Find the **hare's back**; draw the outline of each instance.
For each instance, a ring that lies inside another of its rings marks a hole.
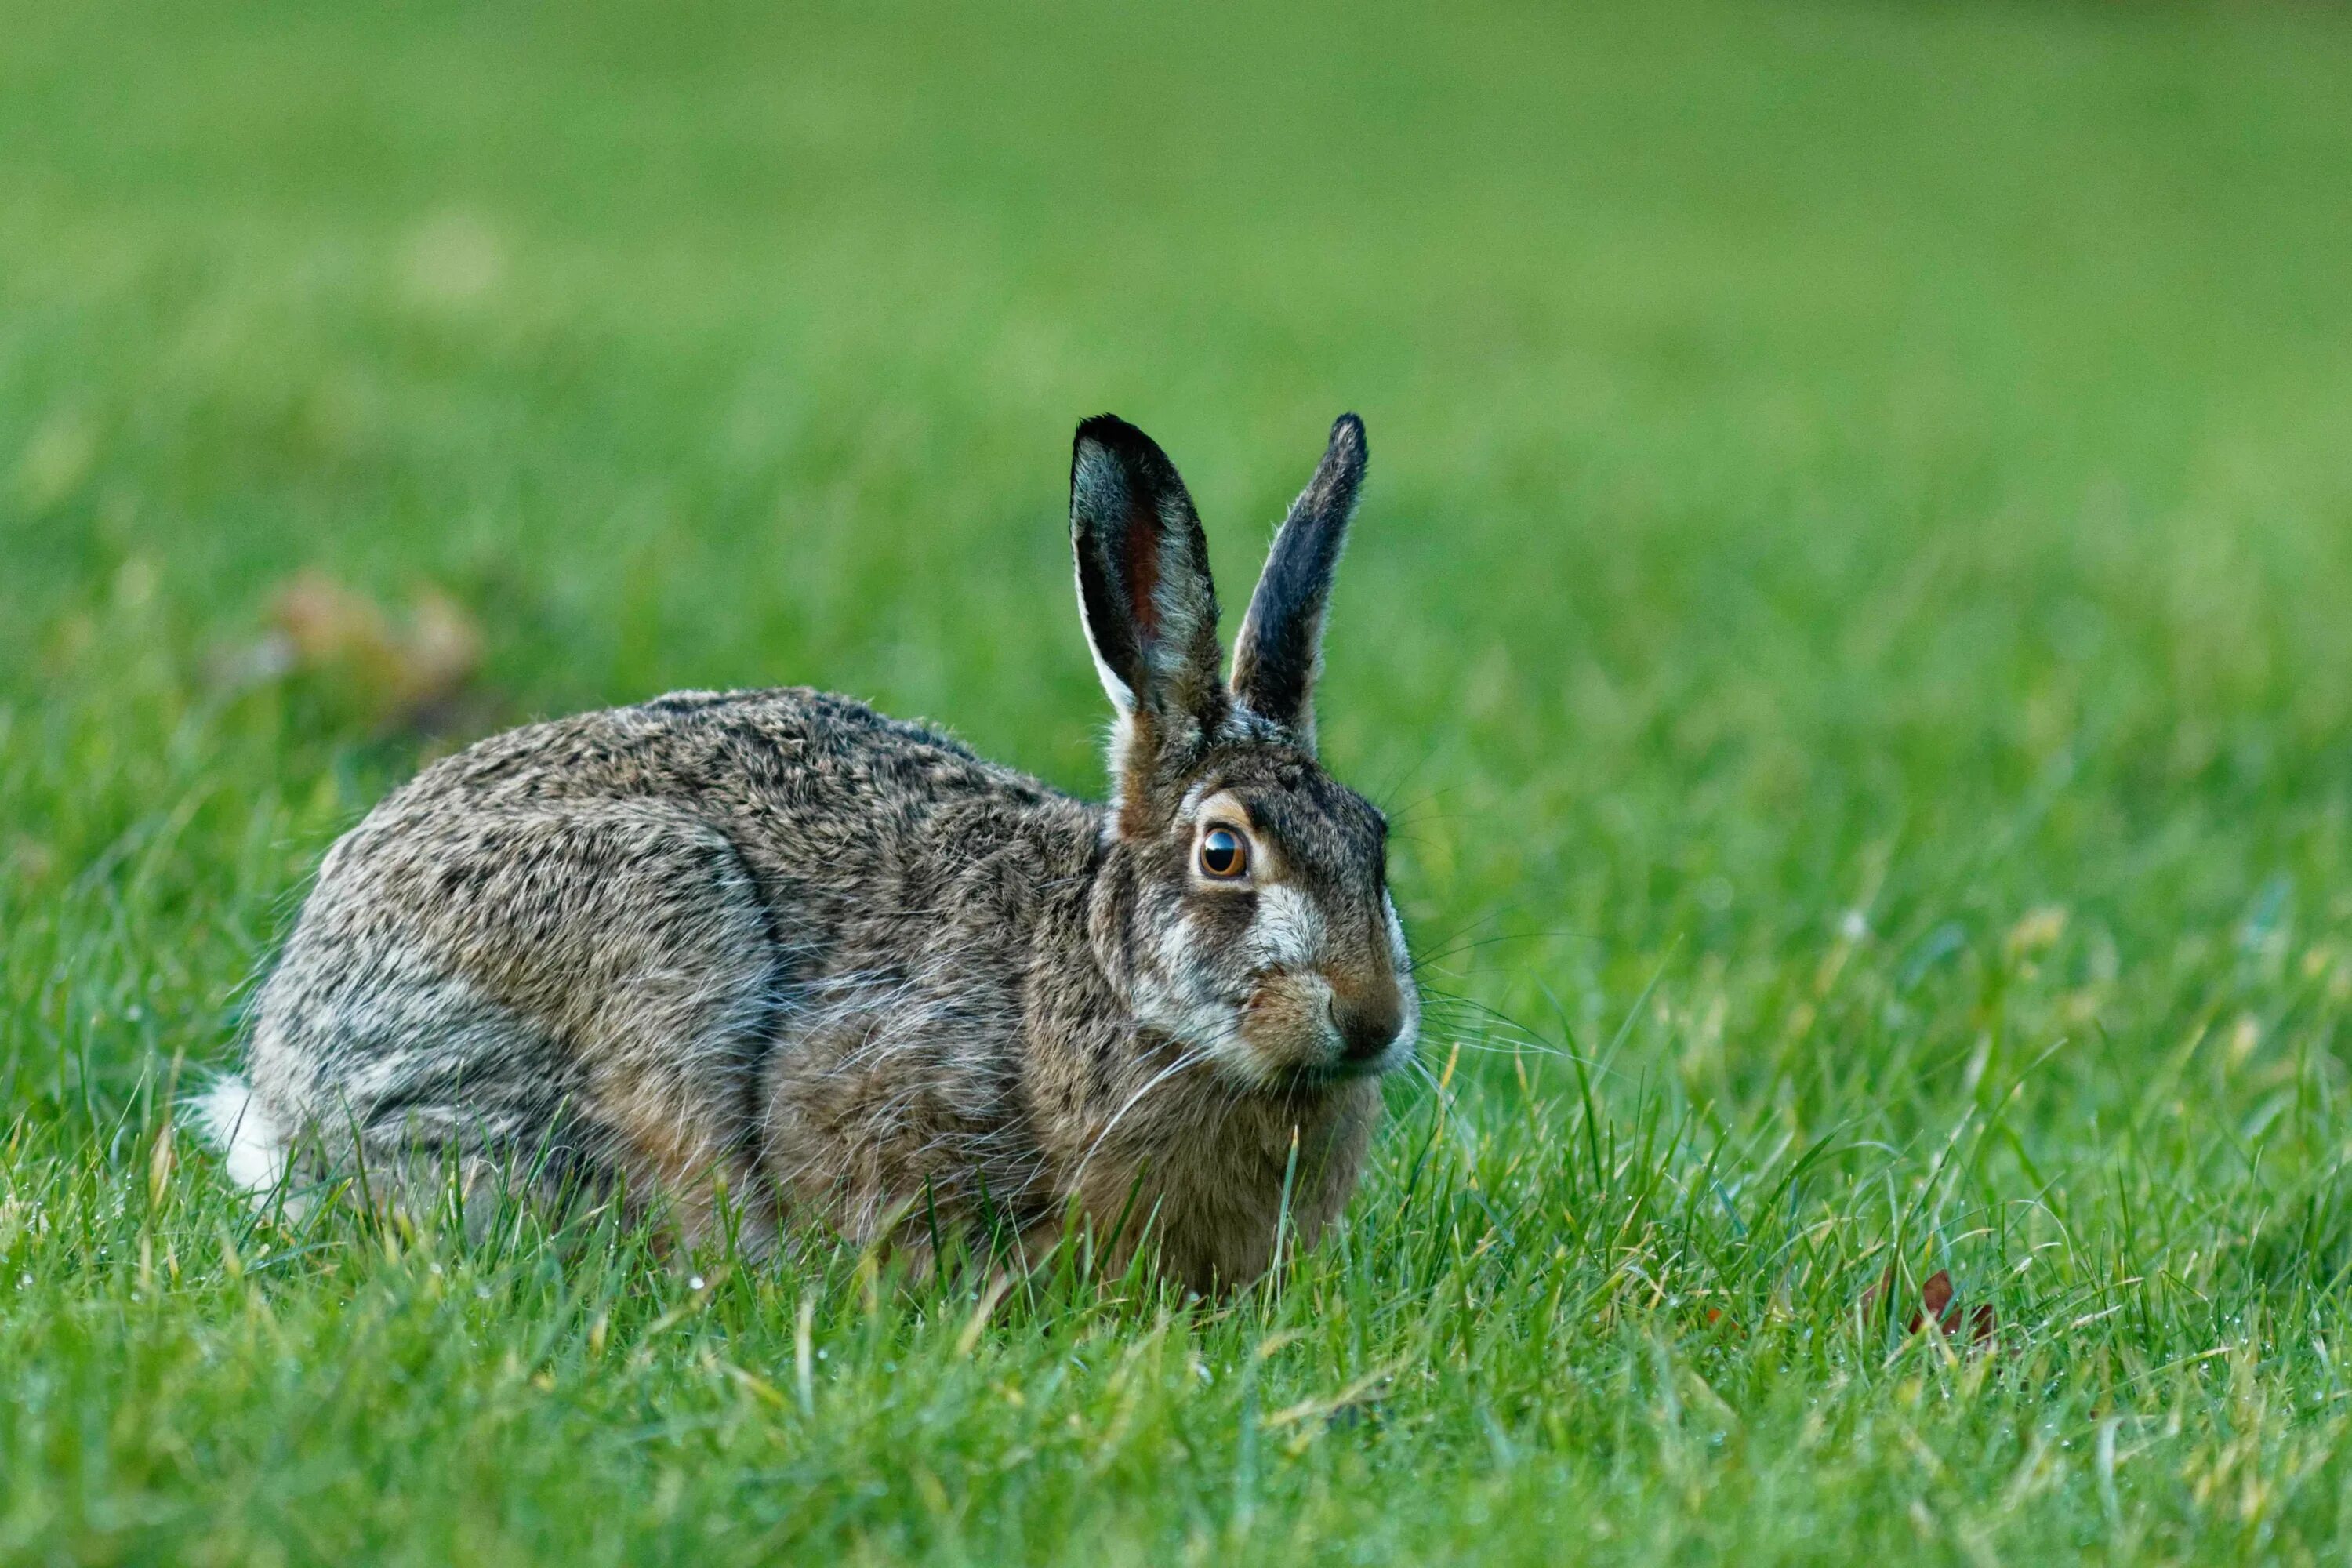
[[[803,687],[731,692],[680,691],[635,706],[593,711],[530,725],[492,736],[423,772],[386,805],[461,796],[484,803],[518,799],[656,798],[735,810],[769,793],[814,804],[836,794],[845,805],[893,801],[940,803],[956,797],[993,796],[1036,801],[1052,794],[1031,778],[982,761],[953,738],[924,726],[888,718],[853,700]]]
[[[965,909],[969,847],[1022,834],[1056,847],[1087,842],[1086,809],[936,733],[827,693],[792,690],[680,695],[499,734],[421,773],[334,847],[260,1003],[250,1065],[261,1104],[278,1126],[337,1126],[381,1150],[546,1148],[583,1164],[677,1188],[740,1151],[760,1065],[791,1014],[829,976],[903,968],[911,944],[975,949],[1006,942],[1005,909]]]

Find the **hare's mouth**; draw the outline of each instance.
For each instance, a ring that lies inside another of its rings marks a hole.
[[[1383,1065],[1357,1063],[1343,1060],[1301,1066],[1289,1069],[1269,1086],[1281,1094],[1314,1094],[1378,1079],[1389,1069]]]

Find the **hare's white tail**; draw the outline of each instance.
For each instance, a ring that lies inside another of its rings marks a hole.
[[[228,1178],[239,1187],[258,1199],[275,1191],[285,1175],[287,1155],[284,1131],[268,1113],[244,1079],[226,1075],[191,1103],[198,1128],[222,1152]]]

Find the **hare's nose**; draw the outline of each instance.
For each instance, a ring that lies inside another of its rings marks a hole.
[[[1376,1060],[1393,1045],[1403,1026],[1402,1000],[1394,991],[1382,989],[1369,995],[1346,995],[1335,993],[1331,1005],[1332,1020],[1341,1038],[1343,1061],[1361,1067]]]

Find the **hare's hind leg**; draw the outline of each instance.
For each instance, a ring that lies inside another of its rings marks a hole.
[[[453,1154],[470,1171],[489,1163],[532,1169],[546,1183],[625,1185],[639,1198],[657,1192],[690,1237],[709,1228],[718,1182],[750,1207],[753,1240],[768,1230],[753,1149],[755,1087],[784,976],[756,884],[724,835],[678,808],[647,801],[429,809],[362,825],[331,857],[278,970],[265,988],[253,1050],[255,1088],[277,1120],[387,1165]]]

